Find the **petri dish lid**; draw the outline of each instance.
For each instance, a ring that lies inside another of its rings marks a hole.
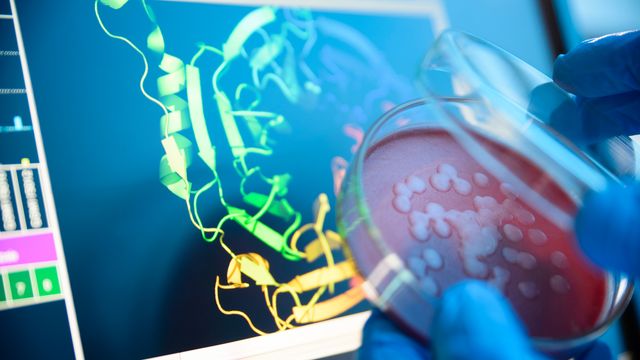
[[[600,144],[588,144],[582,141],[579,113],[575,100],[571,95],[559,87],[547,76],[522,60],[495,45],[467,33],[450,30],[440,36],[427,55],[418,75],[418,82],[427,98],[464,98],[469,100],[471,110],[461,111],[458,107],[446,105],[443,109],[451,119],[449,131],[482,163],[488,164],[496,177],[515,185],[518,191],[542,213],[551,213],[560,227],[567,228],[571,225],[571,218],[558,215],[547,202],[518,179],[517,172],[477,140],[477,135],[502,143],[528,158],[553,177],[568,195],[579,205],[586,190],[603,190],[608,180],[634,172],[634,153],[628,138],[622,137],[608,140]]]

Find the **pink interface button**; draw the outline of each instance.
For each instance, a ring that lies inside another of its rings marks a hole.
[[[43,234],[31,235],[0,239],[0,268],[11,266],[43,262],[53,261],[57,259],[54,240],[52,233],[45,233]]]

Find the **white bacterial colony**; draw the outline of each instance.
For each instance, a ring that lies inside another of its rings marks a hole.
[[[411,226],[411,231],[413,235],[417,240],[424,241],[428,240],[432,232],[442,238],[448,238],[451,234],[451,225],[446,221],[445,216],[447,214],[441,204],[435,203],[428,203],[424,212],[416,211],[412,211],[409,217],[409,219]]]
[[[425,273],[426,272],[427,264],[425,260],[420,257],[415,256],[411,256],[408,260],[408,266],[409,268],[413,273],[417,275],[421,275]]]
[[[532,213],[525,209],[521,209],[515,213],[515,216],[518,221],[524,225],[531,225],[535,223],[535,217]]]
[[[464,270],[470,275],[476,277],[483,278],[487,276],[489,272],[489,267],[482,259],[492,254],[496,251],[500,235],[495,226],[480,224],[473,220],[473,212],[469,212],[453,214],[452,221],[457,227],[462,239],[462,245],[461,252]]]
[[[523,233],[521,229],[516,226],[512,224],[507,224],[503,225],[503,231],[507,239],[513,242],[517,242],[521,241],[523,237]]]
[[[507,270],[499,266],[495,266],[492,270],[492,275],[489,279],[488,282],[502,292],[504,292],[510,277],[510,272]]]
[[[420,286],[426,293],[432,296],[438,296],[440,289],[434,278],[429,274],[431,270],[438,270],[443,268],[444,263],[440,254],[432,248],[425,248],[416,255],[410,256],[407,262],[407,264],[412,273],[418,277]]]
[[[488,186],[489,184],[489,179],[485,174],[478,172],[473,174],[473,182],[478,186],[483,188]]]
[[[412,176],[407,177],[404,182],[399,182],[394,185],[393,190],[394,194],[393,205],[396,210],[401,213],[409,213],[411,209],[411,198],[413,194],[418,193],[423,193],[426,189],[426,184],[423,180],[416,176]]]
[[[515,220],[513,214],[528,212],[513,199],[507,198],[500,204],[495,198],[488,196],[476,196],[473,200],[475,211],[471,210],[460,211],[456,210],[447,210],[439,203],[431,202],[427,204],[424,211],[415,210],[410,212],[409,219],[411,233],[414,238],[422,242],[426,242],[434,235],[440,238],[449,238],[455,229],[461,241],[460,253],[463,263],[464,269],[470,276],[484,278],[490,275],[490,267],[482,260],[495,252],[502,237],[497,225],[507,221]],[[533,269],[536,265],[536,259],[529,253],[515,253],[513,262],[526,269]],[[522,230],[513,224],[507,224],[502,228],[506,238],[514,242],[522,240],[524,236]]]
[[[539,228],[527,228],[535,224],[536,218],[534,214],[520,205],[512,186],[507,183],[499,183],[499,191],[506,197],[500,202],[492,196],[473,196],[473,210],[447,209],[439,202],[428,202],[423,209],[413,210],[411,200],[414,194],[424,194],[428,185],[440,192],[447,192],[453,189],[455,193],[461,196],[471,195],[473,190],[472,184],[480,188],[487,188],[491,181],[487,175],[480,172],[473,173],[471,182],[459,177],[457,168],[444,162],[438,166],[435,173],[428,178],[427,182],[414,174],[393,185],[393,207],[399,212],[408,215],[411,236],[426,245],[432,238],[447,239],[456,234],[459,239],[458,254],[466,274],[474,278],[486,279],[489,284],[504,292],[511,279],[509,266],[504,267],[487,263],[486,258],[499,251],[506,263],[516,266],[526,271],[533,271],[538,265],[538,259],[531,253],[510,247],[528,240],[532,245],[541,246],[547,244],[549,240],[547,234]],[[429,272],[445,269],[445,261],[440,253],[431,247],[423,247],[421,251],[407,260],[408,267],[418,277],[421,288],[428,294],[435,296],[439,294],[441,290],[436,280]],[[525,299],[535,299],[540,293],[542,288],[536,282],[523,280],[514,285]],[[566,294],[570,289],[570,283],[560,275],[553,275],[548,280],[549,287],[557,294]],[[560,269],[568,269],[568,259],[562,252],[556,251],[550,255],[551,264]],[[504,239],[503,246],[499,245]]]
[[[449,191],[452,187],[459,195],[467,195],[471,194],[472,188],[471,184],[467,181],[458,176],[457,170],[454,166],[445,163],[438,166],[437,172],[430,177],[430,184],[437,190],[443,192]]]
[[[407,187],[414,193],[423,193],[426,189],[426,184],[423,180],[416,176],[409,176],[406,180]]]
[[[561,269],[567,269],[569,265],[568,260],[565,254],[559,251],[554,251],[550,256],[551,262],[553,265]]]
[[[433,249],[429,248],[425,248],[422,253],[422,255],[425,260],[428,267],[435,270],[441,269],[443,266],[443,260],[441,256],[438,252]]]
[[[419,222],[412,225],[411,226],[410,231],[413,237],[416,239],[420,241],[426,241],[429,239],[430,235],[428,228],[423,222]]]
[[[518,265],[522,268],[526,270],[531,270],[535,268],[537,264],[537,260],[534,255],[524,251],[519,251],[513,248],[505,246],[502,250],[502,255],[505,260],[509,263]]]
[[[553,275],[550,279],[550,285],[553,291],[560,294],[565,294],[569,292],[570,288],[570,286],[567,280],[563,277],[559,275]]]
[[[518,283],[518,288],[520,292],[524,297],[528,299],[532,299],[536,297],[539,293],[539,290],[537,286],[534,282],[528,281],[523,281]]]
[[[441,238],[448,238],[455,229],[461,240],[460,252],[465,271],[471,276],[483,278],[489,276],[489,266],[481,259],[492,254],[496,251],[501,235],[497,227],[503,218],[510,216],[500,203],[490,197],[475,197],[474,202],[476,211],[468,210],[464,211],[452,210],[445,210],[442,205],[434,202],[428,203],[424,212],[412,211],[409,217],[412,235],[421,241],[427,241],[433,233]],[[514,201],[508,204],[516,204]]]
[[[501,192],[506,196],[509,198],[514,199],[517,197],[513,189],[512,185],[511,185],[507,183],[501,183],[499,187]]]
[[[411,209],[411,204],[410,197],[401,195],[400,196],[396,196],[393,201],[394,208],[399,212],[404,213],[408,213]]]
[[[531,254],[526,252],[519,252],[518,255],[517,260],[517,264],[521,266],[523,269],[530,270],[534,269],[536,267],[537,261],[535,257]]]
[[[538,229],[529,229],[527,233],[530,240],[536,245],[544,245],[548,240],[548,238],[546,234],[542,231]]]
[[[571,288],[568,280],[560,275],[552,275],[549,281],[550,286],[553,291],[559,294],[565,294],[569,292]],[[563,253],[559,251],[555,251],[550,254],[551,263],[556,267],[563,270],[568,268],[569,264],[567,256]]]
[[[419,281],[421,288],[430,295],[433,296],[437,296],[439,292],[439,288],[438,285],[432,277],[427,276],[422,278]]]
[[[502,255],[505,260],[510,263],[514,264],[517,262],[519,251],[510,247],[505,246],[502,250]]]

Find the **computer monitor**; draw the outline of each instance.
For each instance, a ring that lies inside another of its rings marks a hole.
[[[359,280],[336,234],[335,204],[348,164],[370,123],[394,106],[420,96],[413,80],[420,62],[436,36],[449,26],[468,31],[498,44],[548,73],[553,55],[538,2],[364,0],[127,1],[123,0],[71,3],[4,0],[0,3],[0,105],[0,275],[0,321],[3,325],[3,352],[22,358],[56,357],[127,358],[166,356],[170,358],[319,358],[356,350],[369,307],[358,288]],[[335,271],[340,263],[344,272],[330,280],[297,281],[295,277],[315,271]],[[315,301],[331,305],[311,313],[305,305]]]

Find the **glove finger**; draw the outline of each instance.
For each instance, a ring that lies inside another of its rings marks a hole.
[[[590,143],[614,136],[621,135],[634,135],[640,133],[640,92],[629,92],[624,94],[595,98],[590,98],[578,97],[577,100],[579,112],[579,118],[581,123],[583,136],[586,141]]]
[[[557,58],[554,65],[554,80],[564,89],[577,95],[588,97],[600,97],[640,90],[640,31],[632,31],[623,33],[613,34],[599,38],[585,41],[568,53]]]
[[[528,110],[539,119],[548,123],[558,131],[578,145],[590,144],[616,135],[634,135],[640,133],[640,91],[604,97],[592,98],[569,96],[564,92],[559,90],[555,84],[547,83],[537,87],[531,92]]]
[[[578,357],[579,360],[612,360],[614,359],[610,349],[608,345],[601,341],[596,341],[591,348],[588,349],[585,353]]]
[[[399,329],[383,314],[375,308],[367,321],[363,330],[362,346],[359,350],[358,355],[358,359],[394,359],[394,358],[411,360],[428,359],[432,359],[427,347],[405,334]]]
[[[569,95],[558,87],[555,83],[549,82],[540,85],[532,89],[529,95],[528,112],[540,120],[551,125],[554,129],[581,146],[583,142],[582,124],[579,115],[578,107],[575,100],[575,96]]]
[[[637,261],[637,257],[640,252],[640,227],[636,224],[640,218],[640,184],[632,183],[628,187],[612,184],[602,192],[589,194],[585,199],[584,203],[577,216],[575,225],[578,241],[584,253],[596,264],[604,268],[614,271],[620,271],[633,276],[640,276],[640,262]]]
[[[515,359],[539,359],[543,357],[533,351],[525,332],[508,302],[493,288],[484,283],[476,281],[465,281],[452,287],[445,292],[436,310],[432,327],[432,349],[436,359],[494,359],[498,360]]]

